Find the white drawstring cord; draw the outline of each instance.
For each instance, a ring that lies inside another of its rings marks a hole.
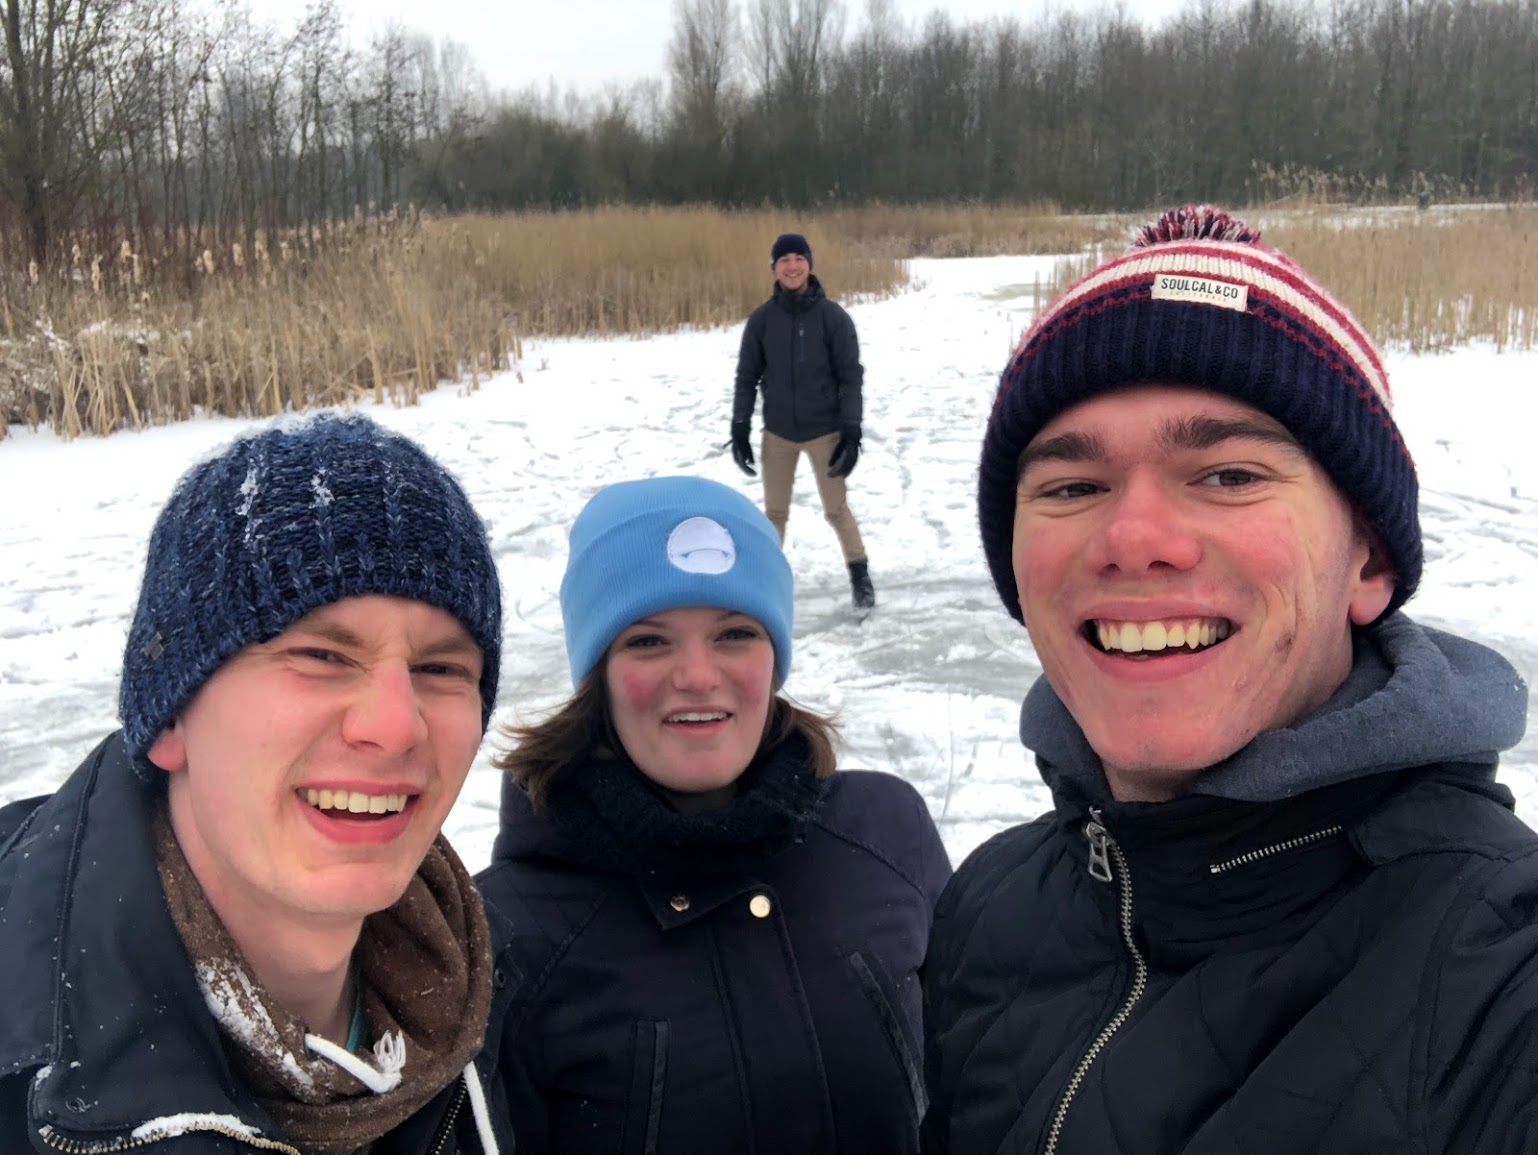
[[[478,1134],[484,1155],[499,1155],[499,1150],[490,1118],[484,1091],[482,1087],[473,1061],[465,1068],[463,1073]]]
[[[402,1032],[386,1032],[373,1047],[376,1066],[371,1066],[364,1060],[324,1037],[314,1034],[305,1034],[306,1047],[347,1071],[377,1095],[391,1091],[400,1084],[406,1056],[404,1036]]]
[[[405,1061],[405,1045],[403,1033],[387,1032],[374,1046],[377,1069],[345,1049],[319,1035],[307,1034],[304,1039],[308,1048],[346,1070],[372,1091],[380,1095],[391,1090],[400,1084]],[[472,1113],[484,1155],[500,1155],[485,1094],[473,1060],[464,1068],[463,1075]]]

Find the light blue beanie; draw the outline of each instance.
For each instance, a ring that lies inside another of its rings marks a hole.
[[[782,684],[790,670],[794,580],[772,524],[747,497],[723,484],[697,477],[665,477],[618,483],[600,490],[583,509],[570,530],[570,551],[560,597],[573,686],[580,685],[623,629],[646,616],[674,608],[709,606],[747,614],[763,624],[773,641],[776,674]]]

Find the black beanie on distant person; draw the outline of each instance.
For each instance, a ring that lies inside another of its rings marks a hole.
[[[788,254],[799,254],[805,257],[809,267],[813,266],[813,259],[811,247],[805,237],[798,233],[785,233],[776,238],[771,249],[771,268],[773,268],[780,258]]]
[[[1012,617],[1022,618],[1011,556],[1020,455],[1041,429],[1063,411],[1101,394],[1140,384],[1186,386],[1227,396],[1270,415],[1294,435],[1374,530],[1395,569],[1395,589],[1384,615],[1398,609],[1415,592],[1422,573],[1422,550],[1416,469],[1391,414],[1390,387],[1379,350],[1351,312],[1288,257],[1259,245],[1259,231],[1207,204],[1175,208],[1135,232],[1131,249],[1092,270],[1043,308],[1021,339],[1001,377],[986,431],[979,471],[979,523],[987,561],[998,593]]]

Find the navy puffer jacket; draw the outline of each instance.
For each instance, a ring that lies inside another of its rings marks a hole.
[[[522,789],[508,785],[494,864],[478,878],[485,900],[519,929],[515,941],[525,979],[504,1035],[503,1069],[520,1153],[624,1152],[899,1153],[915,1151],[923,1100],[919,979],[934,901],[951,871],[926,805],[912,787],[890,774],[845,771],[832,776],[812,813],[792,817],[785,840],[765,839],[738,861],[703,843],[692,853],[674,848],[675,869],[631,868],[565,822],[534,814]],[[647,825],[621,818],[611,800],[599,799],[613,833]],[[601,773],[640,776],[610,763]]]
[[[1490,752],[1519,738],[1527,692],[1509,666],[1489,651],[1398,619],[1368,637],[1352,680],[1331,707],[1198,780],[1198,786],[1246,793],[1344,774],[1353,763],[1362,773],[1278,797],[1246,799],[1197,792],[1165,803],[1117,803],[1072,747],[1083,734],[1054,736],[1048,707],[1067,717],[1048,689],[1027,700],[1025,725],[1057,803],[1053,814],[995,837],[966,861],[940,902],[924,981],[931,1108],[924,1127],[925,1151],[1090,1153],[1507,1152],[1538,1150],[1538,835],[1516,817]],[[1401,762],[1413,749],[1449,753],[1419,766]]]

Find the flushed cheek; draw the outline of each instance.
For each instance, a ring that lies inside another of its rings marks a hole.
[[[659,680],[644,673],[621,668],[612,672],[610,689],[616,706],[634,715],[643,714],[651,708],[657,697]]]
[[[428,716],[428,729],[441,772],[452,775],[469,766],[480,746],[483,736],[481,728],[481,706],[478,696],[472,704],[461,703],[445,704],[445,708]]]
[[[766,717],[772,690],[772,665],[766,664],[761,668],[754,668],[738,676],[735,680],[734,688],[741,710],[754,716],[763,721]]]

